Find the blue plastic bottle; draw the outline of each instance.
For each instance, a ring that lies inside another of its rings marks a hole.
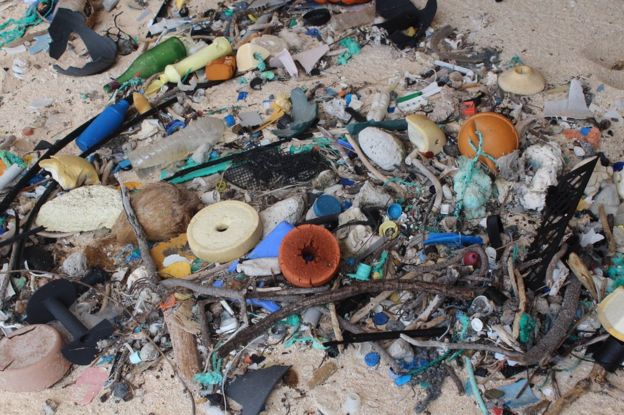
[[[80,135],[76,140],[77,146],[84,152],[96,145],[114,133],[120,128],[125,118],[125,115],[129,107],[129,102],[125,100],[120,101],[105,108],[89,125]]]

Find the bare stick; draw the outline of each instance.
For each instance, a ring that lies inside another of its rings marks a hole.
[[[119,183],[120,187],[123,206],[129,223],[134,231],[136,237],[143,262],[146,268],[147,274],[151,284],[157,285],[160,279],[158,275],[156,266],[150,252],[149,246],[143,229],[138,220],[131,204],[129,193],[123,182],[117,173],[115,177]]]
[[[434,202],[431,213],[435,214],[439,212],[442,200],[443,194],[442,188],[441,184],[439,180],[418,158],[419,150],[415,150],[407,156],[405,161],[407,165],[412,165],[432,183],[434,187],[436,192]]]
[[[342,331],[341,331],[335,304],[329,302],[328,307],[330,314],[331,323],[335,338],[338,341],[343,341]],[[332,290],[338,289],[341,280],[337,279],[332,286]],[[338,349],[341,353],[343,351],[344,347],[342,344],[338,345]]]
[[[520,326],[520,322],[522,315],[526,309],[527,300],[525,286],[523,277],[518,270],[514,270],[514,274],[517,285],[518,292],[519,304],[518,309],[515,316],[513,324],[513,336],[516,340],[519,335]]]
[[[612,231],[609,225],[607,215],[603,204],[599,204],[599,218],[606,238],[608,243],[608,253],[611,257],[615,254],[616,250],[616,245]]]
[[[502,354],[513,360],[515,360],[522,357],[522,353],[510,351],[497,346],[477,343],[448,343],[440,341],[430,340],[421,340],[410,337],[401,333],[400,338],[417,347],[438,348],[445,348],[451,350],[475,350]]]

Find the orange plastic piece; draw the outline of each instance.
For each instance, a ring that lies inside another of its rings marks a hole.
[[[486,112],[477,114],[469,118],[461,128],[458,138],[458,145],[460,153],[469,158],[473,158],[476,154],[475,150],[479,145],[479,139],[476,133],[477,130],[483,135],[483,151],[495,159],[508,154],[519,148],[519,138],[514,126],[506,117],[492,112]],[[495,174],[497,170],[495,162],[484,156],[480,156],[479,160],[486,165]],[[474,147],[469,144],[472,140]]]
[[[233,56],[226,56],[218,59],[210,63],[206,66],[205,71],[206,79],[211,81],[228,80],[234,76],[236,72],[236,58]]]
[[[585,136],[579,130],[575,129],[567,129],[563,130],[563,134],[567,139],[578,140],[584,141],[590,144],[596,149],[600,148],[600,143],[601,133],[599,129],[593,126]]]
[[[3,338],[0,342],[0,390],[15,392],[34,392],[43,390],[51,386],[64,377],[71,365],[63,356],[61,352],[63,340],[60,334],[53,327],[46,325],[30,325],[17,330],[8,337]]]
[[[284,277],[293,285],[299,287],[315,287],[324,285],[332,279],[337,272],[340,262],[340,250],[338,242],[331,232],[318,225],[301,225],[287,234],[280,247],[279,254],[279,263]]]

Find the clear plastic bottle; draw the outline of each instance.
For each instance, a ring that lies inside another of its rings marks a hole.
[[[152,167],[161,166],[183,159],[200,146],[207,144],[208,146],[207,151],[223,138],[225,127],[223,120],[212,117],[202,117],[191,123],[184,129],[179,130],[170,136],[144,147],[137,148],[129,154],[129,159],[132,165],[136,169],[143,169]]]

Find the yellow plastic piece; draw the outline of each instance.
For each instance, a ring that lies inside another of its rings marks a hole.
[[[519,95],[534,95],[544,90],[545,86],[545,80],[541,74],[533,68],[526,65],[519,65],[502,73],[498,78],[498,84],[502,90]]]
[[[175,3],[176,8],[178,11],[182,9],[184,7],[186,0],[176,0]]]
[[[185,261],[178,261],[160,270],[159,273],[162,277],[167,278],[185,278],[191,274],[191,264]]]
[[[51,173],[53,179],[58,182],[61,187],[65,190],[70,190],[85,185],[101,184],[98,175],[93,165],[83,158],[71,155],[56,155],[44,160],[39,163],[41,168]]]
[[[619,287],[598,304],[598,318],[603,327],[614,337],[621,341],[624,341],[624,287]]]
[[[248,204],[239,201],[229,200],[210,205],[199,211],[192,219],[187,229],[187,237],[190,248],[197,257],[205,261],[214,262],[226,262],[240,257],[256,246],[262,235],[262,223],[256,210]]]
[[[408,125],[408,135],[410,140],[417,148],[422,153],[432,152],[434,154],[440,153],[447,141],[444,132],[432,121],[423,115],[410,115],[405,118]]]
[[[394,222],[389,220],[382,223],[379,228],[379,235],[383,237],[385,236],[386,237],[390,239],[394,239],[399,236],[399,228],[397,224]]]
[[[139,114],[144,114],[150,110],[152,108],[151,105],[147,99],[144,95],[140,93],[134,92],[133,95],[133,105]]]
[[[181,81],[182,77],[194,72],[204,67],[209,63],[221,57],[229,55],[233,52],[230,42],[224,37],[218,37],[214,39],[213,43],[203,48],[197,52],[189,56],[178,63],[166,66],[164,71],[159,78],[153,81],[146,89],[146,95],[150,96],[158,91],[164,85],[169,82],[177,83]]]
[[[187,237],[185,232],[167,241],[156,244],[150,251],[150,253],[159,270],[162,270],[165,257],[172,254],[179,254],[182,249],[187,245]]]

